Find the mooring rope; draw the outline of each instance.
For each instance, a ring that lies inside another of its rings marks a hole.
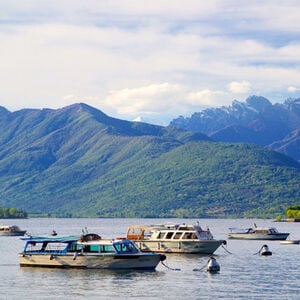
[[[232,254],[234,253],[230,252],[227,248],[226,249],[222,243],[222,247],[227,253]]]
[[[260,250],[252,255],[256,255],[259,254],[265,245],[264,245],[259,249]]]
[[[167,265],[162,261],[161,260],[161,264],[167,268],[168,269],[174,271],[181,271],[181,269],[179,268],[172,268]]]
[[[193,269],[193,271],[202,271],[207,265],[208,264],[205,265],[199,269]]]

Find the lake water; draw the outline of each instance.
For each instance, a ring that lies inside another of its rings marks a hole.
[[[211,274],[202,269],[207,263],[209,256],[168,254],[166,263],[171,269],[160,264],[155,271],[114,271],[92,270],[69,270],[34,268],[19,268],[18,253],[23,249],[23,241],[18,237],[0,237],[0,299],[158,299],[300,299],[300,274],[299,245],[281,245],[279,241],[251,241],[227,240],[227,248],[232,254],[220,247],[214,254],[221,268],[219,273]],[[300,223],[275,223],[270,220],[252,220],[242,219],[236,220],[204,219],[69,219],[36,219],[22,220],[1,220],[3,224],[16,224],[25,229],[32,235],[49,235],[54,228],[61,235],[80,234],[82,229],[86,227],[91,232],[99,233],[104,238],[124,236],[129,225],[136,224],[181,223],[195,223],[199,221],[202,227],[209,227],[215,238],[225,239],[229,227],[249,227],[255,223],[259,226],[276,226],[280,231],[291,232],[291,239],[300,239]],[[263,244],[267,244],[272,252],[272,256],[266,257],[255,255]]]

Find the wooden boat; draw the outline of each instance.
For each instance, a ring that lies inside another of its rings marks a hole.
[[[275,227],[265,228],[257,227],[254,223],[254,227],[242,229],[233,228],[229,228],[231,232],[227,234],[228,238],[231,239],[238,239],[257,240],[286,240],[289,235],[289,233],[282,233],[278,231]]]
[[[22,230],[16,225],[3,225],[1,226],[0,227],[0,236],[24,236],[24,235],[26,232],[26,230]]]
[[[86,234],[79,237],[75,236],[59,237],[35,237],[21,238],[26,241],[24,249],[19,256],[20,266],[25,267],[79,268],[96,269],[127,269],[154,270],[158,264],[166,258],[164,255],[153,253],[142,253],[136,245],[130,240],[125,240],[103,239],[97,234]]]
[[[129,227],[127,231],[127,238],[135,241],[139,248],[144,252],[149,252],[151,251],[165,253],[188,253],[209,254],[213,254],[221,244],[226,244],[225,240],[215,240],[209,229],[203,230],[199,224],[195,225],[191,225],[183,224],[177,225],[169,224],[171,225],[164,224],[166,225],[153,225],[149,226],[141,225],[134,225]]]

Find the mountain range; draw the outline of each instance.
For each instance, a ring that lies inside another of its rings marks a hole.
[[[273,104],[266,98],[259,96],[250,96],[245,102],[233,101],[231,106],[206,109],[200,112],[196,112],[190,117],[186,117],[181,116],[171,121],[170,125],[187,130],[203,133],[207,135],[213,140],[227,142],[239,142],[254,143],[265,147],[271,150],[277,151],[300,161],[300,98],[296,99],[289,99],[282,103],[277,103]]]
[[[254,144],[217,142],[207,135],[170,126],[165,127],[138,122],[130,122],[110,117],[101,111],[83,103],[79,103],[58,109],[27,109],[11,112],[0,106],[0,206],[21,208],[31,214],[43,214],[60,217],[194,217],[266,217],[284,213],[286,207],[293,205],[300,197],[300,164],[290,157]]]

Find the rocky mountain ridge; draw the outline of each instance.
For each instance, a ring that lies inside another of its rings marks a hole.
[[[232,105],[206,109],[200,112],[196,112],[190,117],[185,117],[181,116],[173,120],[170,125],[179,128],[196,132],[200,132],[205,134],[215,141],[232,142],[239,142],[254,143],[289,156],[300,161],[300,142],[299,138],[300,122],[300,98],[296,99],[289,99],[281,103],[272,104],[268,99],[260,96],[250,96],[245,102],[233,101]]]

